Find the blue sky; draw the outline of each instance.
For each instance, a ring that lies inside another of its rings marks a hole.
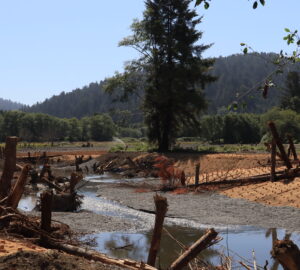
[[[67,92],[112,75],[117,71],[122,71],[124,62],[138,56],[136,52],[129,48],[118,47],[118,42],[124,37],[130,34],[129,26],[134,18],[141,18],[144,7],[144,0],[42,0],[0,0],[0,97],[28,104],[32,104],[50,97],[63,91]],[[204,15],[203,22],[198,28],[203,31],[202,43],[215,43],[205,54],[204,57],[225,56],[240,52],[240,42],[249,43],[256,51],[273,52],[278,52],[282,49],[289,50],[282,39],[285,27],[292,29],[300,29],[300,21],[299,16],[300,0],[266,0],[266,6],[253,11],[252,1],[244,0],[212,0],[210,9],[206,11],[201,7],[196,8],[199,14]]]

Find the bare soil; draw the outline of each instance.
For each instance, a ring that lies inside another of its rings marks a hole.
[[[56,250],[49,250],[33,244],[30,242],[23,240],[2,238],[0,240],[0,270],[47,270],[97,270],[121,270],[121,267],[113,266],[109,265],[98,262],[96,262],[79,257],[70,255]]]

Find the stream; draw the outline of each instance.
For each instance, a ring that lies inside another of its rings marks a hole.
[[[201,237],[207,227],[213,227],[218,231],[223,240],[217,244],[201,253],[201,259],[216,265],[220,262],[220,254],[228,255],[233,257],[234,261],[241,261],[245,262],[249,265],[253,265],[253,249],[258,266],[263,267],[268,259],[268,269],[277,270],[283,269],[271,258],[270,252],[272,248],[272,235],[277,234],[279,240],[288,237],[296,243],[300,247],[300,234],[294,233],[290,233],[283,229],[267,229],[250,226],[225,226],[205,225],[185,219],[168,217],[165,221],[165,225],[166,231],[163,232],[158,262],[158,266],[164,269],[173,261],[178,257],[182,250],[176,241],[170,237],[170,234],[181,243],[185,246],[189,246],[194,242]],[[128,258],[140,261],[146,261],[151,240],[151,235],[154,215],[133,209],[111,200],[97,196],[97,190],[100,184],[112,184],[124,182],[124,179],[119,178],[109,175],[101,176],[89,176],[85,178],[86,183],[79,189],[79,193],[84,195],[82,206],[82,210],[92,212],[100,215],[121,217],[123,220],[128,219],[135,222],[143,222],[145,230],[141,232],[104,232],[97,234],[86,235],[82,240],[95,242],[93,248],[112,257],[119,258]],[[25,211],[29,211],[33,210],[37,202],[37,198],[33,196],[26,196],[19,202],[19,208]],[[140,178],[125,180],[130,183],[143,181],[146,179]]]

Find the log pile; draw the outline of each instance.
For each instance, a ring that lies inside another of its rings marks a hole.
[[[154,167],[156,157],[158,156],[153,154],[154,155],[147,155],[140,157],[136,158],[132,158],[128,156],[122,157],[118,155],[113,156],[109,158],[103,162],[95,162],[92,167],[93,172],[100,175],[106,172],[113,173],[118,173],[127,178],[138,177],[157,177],[157,171]]]

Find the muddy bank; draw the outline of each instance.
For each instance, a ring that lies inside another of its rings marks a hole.
[[[14,269],[25,270],[29,269],[34,270],[41,270],[39,269],[48,270],[58,269],[63,270],[92,270],[96,269],[107,270],[119,270],[124,269],[116,266],[115,266],[89,260],[79,257],[66,254],[58,251],[53,250],[49,250],[45,252],[23,251],[19,251],[15,253],[5,256],[0,256],[0,270]]]
[[[177,218],[186,220],[184,225],[193,227],[198,224],[211,225],[211,226],[244,225],[257,226],[265,228],[283,228],[292,231],[300,231],[300,209],[289,207],[281,207],[267,206],[252,202],[247,201],[243,199],[235,199],[215,193],[187,194],[176,195],[164,192],[163,196],[167,197],[169,205],[168,215],[172,217],[166,222],[171,223],[175,223]],[[150,192],[140,193],[131,188],[123,187],[113,187],[106,185],[100,185],[98,191],[99,196],[113,200],[123,205],[136,209],[146,211],[154,211],[153,198],[154,193]]]

